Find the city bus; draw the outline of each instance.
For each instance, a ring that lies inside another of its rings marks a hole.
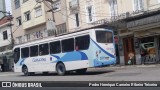
[[[22,44],[14,46],[13,51],[14,49],[14,71],[17,72],[23,72],[26,76],[34,74],[38,72],[46,73],[49,72],[57,72],[59,76],[60,75],[65,75],[67,71],[68,72],[71,71],[75,71],[78,73],[85,73],[87,69],[87,68],[94,67],[99,67],[111,65],[116,63],[115,46],[114,39],[114,35],[112,30],[102,28],[98,28],[96,29],[91,29],[80,31],[69,33],[68,33],[54,37],[47,38]]]

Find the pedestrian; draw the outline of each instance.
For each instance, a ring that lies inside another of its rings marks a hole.
[[[145,61],[146,52],[143,50],[141,50],[141,64],[144,65]]]
[[[131,52],[128,54],[129,60],[128,61],[128,65],[132,65],[134,60],[134,54],[135,53]]]

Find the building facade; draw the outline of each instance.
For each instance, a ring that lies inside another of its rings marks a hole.
[[[5,0],[0,0],[0,11],[6,11],[5,2]],[[0,19],[6,15],[0,12]]]
[[[54,0],[50,2],[49,1],[45,1],[37,0],[37,2],[34,0],[12,0],[12,8],[14,20],[13,21],[14,24],[13,29],[13,36],[15,36],[15,44],[22,43],[23,43],[34,40],[39,39],[45,38],[46,37],[55,35],[55,33],[62,33],[66,32],[67,28],[66,21],[66,17],[61,15],[58,15],[60,14],[56,12],[61,12],[65,14],[66,14],[66,11],[62,11],[60,5],[64,6],[66,2],[58,0]],[[53,12],[52,7],[52,6],[56,8]],[[56,21],[56,25],[55,23],[54,21]],[[54,30],[55,28],[56,32]],[[53,6],[52,4],[53,2]],[[61,18],[62,17],[64,18]]]
[[[12,51],[11,36],[11,27],[8,25],[10,25],[10,21],[7,19],[11,17],[8,16],[6,16],[1,19],[0,20],[0,65],[2,65],[2,70],[5,71],[11,70],[13,65]]]

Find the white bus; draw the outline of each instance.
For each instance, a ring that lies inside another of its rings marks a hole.
[[[31,75],[35,73],[36,72],[42,72],[44,73],[57,71],[58,75],[65,75],[66,72],[71,71],[75,71],[78,73],[82,73],[86,72],[87,68],[92,67],[98,67],[110,65],[116,63],[115,48],[113,32],[114,31],[106,29],[100,28],[98,29],[92,29],[74,32],[55,37],[45,38],[47,39],[38,40],[33,42],[29,42],[24,44],[18,45],[13,48],[14,52],[14,71],[17,72],[23,72],[25,76],[26,75]]]

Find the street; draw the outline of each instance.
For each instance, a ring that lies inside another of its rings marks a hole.
[[[75,73],[71,73],[67,75],[63,76],[59,76],[55,73],[51,73],[47,75],[44,75],[40,73],[33,76],[23,76],[23,73],[7,72],[0,72],[0,81],[160,81],[160,65],[156,64],[157,65],[144,65],[126,66],[114,66],[98,68],[89,68],[85,74],[80,75]]]

